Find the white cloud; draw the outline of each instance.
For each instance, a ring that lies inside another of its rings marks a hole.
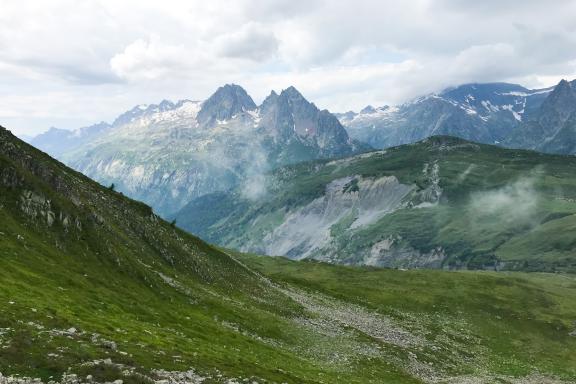
[[[260,25],[253,23],[249,23],[244,25],[238,30],[226,34],[221,36],[215,41],[217,53],[224,57],[239,58],[248,59],[256,61],[264,61],[274,56],[278,49],[278,42],[272,31],[265,28]]]
[[[158,37],[152,37],[148,39],[139,39],[130,44],[120,53],[113,56],[110,61],[110,66],[113,72],[121,78],[129,80],[137,80],[141,79],[154,80],[180,72],[185,69],[191,64],[189,60],[195,56],[188,54],[186,46],[180,45],[167,45],[162,43]]]
[[[204,99],[221,84],[231,81],[243,85],[259,101],[271,90],[294,85],[319,106],[335,110],[357,109],[367,104],[398,103],[412,97],[448,86],[471,81],[515,81],[531,87],[549,86],[563,77],[576,77],[576,25],[573,20],[576,2],[565,0],[555,2],[498,0],[475,2],[460,0],[414,0],[409,2],[364,0],[239,0],[235,1],[165,0],[161,2],[149,0],[84,0],[20,1],[0,0],[0,122],[19,132],[36,132],[57,124],[67,128],[113,117],[135,104],[170,98]]]

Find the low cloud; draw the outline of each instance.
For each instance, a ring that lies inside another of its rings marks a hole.
[[[110,62],[110,66],[112,70],[118,77],[130,80],[146,79],[151,80],[158,79],[179,71],[186,69],[190,64],[186,49],[183,45],[173,45],[165,44],[157,37],[152,37],[148,39],[138,39],[129,45],[120,53],[111,58]]]
[[[540,197],[534,187],[534,178],[522,178],[515,182],[495,190],[474,193],[471,197],[469,210],[471,214],[471,220],[474,222],[494,221],[498,223],[512,224],[519,227],[532,223],[537,212],[538,204]]]

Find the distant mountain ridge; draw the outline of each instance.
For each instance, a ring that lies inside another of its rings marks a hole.
[[[376,108],[369,106],[358,113],[352,111],[336,115],[352,137],[378,148],[382,148],[415,142],[434,135],[449,135],[487,144],[507,143],[513,147],[515,142],[511,136],[517,127],[521,126],[538,115],[540,107],[554,88],[530,90],[519,85],[504,83],[487,83],[485,84],[467,84],[448,89],[442,92],[420,97],[398,106],[385,106]]]
[[[532,116],[514,129],[504,145],[512,147],[532,149],[547,153],[576,154],[576,80],[569,82],[563,79],[549,94]]]
[[[67,164],[106,185],[114,183],[118,190],[152,205],[162,216],[177,211],[192,199],[207,193],[226,190],[244,182],[246,193],[258,194],[259,175],[278,166],[316,159],[348,156],[369,148],[351,139],[336,117],[310,103],[293,86],[277,94],[273,91],[259,107],[241,86],[229,84],[220,88],[205,101],[182,100],[176,103],[165,100],[159,104],[139,105],[119,116],[112,124],[102,123],[96,126],[70,131],[53,129],[33,139],[32,144],[58,158]]]

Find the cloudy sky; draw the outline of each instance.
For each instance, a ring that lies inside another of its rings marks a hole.
[[[108,121],[136,104],[158,102],[163,99],[206,99],[220,84],[239,83],[259,102],[273,89],[278,90],[293,85],[320,107],[336,111],[358,109],[368,104],[378,105],[399,103],[418,95],[466,82],[509,81],[536,88],[551,85],[563,78],[576,78],[576,0],[409,0],[209,0],[133,0],[0,0],[0,123],[20,135],[38,133],[52,126],[70,129],[103,120]]]

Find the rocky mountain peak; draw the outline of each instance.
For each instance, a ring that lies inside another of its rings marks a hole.
[[[359,112],[362,114],[368,114],[376,112],[376,110],[372,105],[368,105]]]
[[[219,120],[227,120],[242,112],[255,110],[257,107],[253,100],[241,86],[233,84],[226,84],[220,88],[202,104],[202,107],[198,114],[198,121],[201,126],[211,126]]]
[[[275,104],[276,104],[279,97],[279,96],[273,89],[270,94],[266,97],[260,106],[260,110],[265,110],[271,107]]]
[[[158,110],[161,112],[167,111],[175,108],[176,106],[176,104],[169,100],[163,99],[158,106]]]
[[[291,86],[281,91],[279,95],[273,92],[265,99],[260,108],[261,121],[259,125],[261,129],[270,132],[278,144],[283,143],[298,142],[304,146],[316,146],[320,149],[321,157],[327,157],[351,153],[358,149],[350,142],[347,132],[335,116],[326,110],[319,110],[315,104],[308,101],[295,87]]]
[[[554,89],[542,103],[539,121],[543,127],[556,127],[564,123],[572,114],[576,112],[576,92],[570,83],[563,78]]]
[[[287,88],[283,90],[282,89],[281,95],[284,95],[292,99],[304,99],[303,95],[293,86],[291,86]]]

